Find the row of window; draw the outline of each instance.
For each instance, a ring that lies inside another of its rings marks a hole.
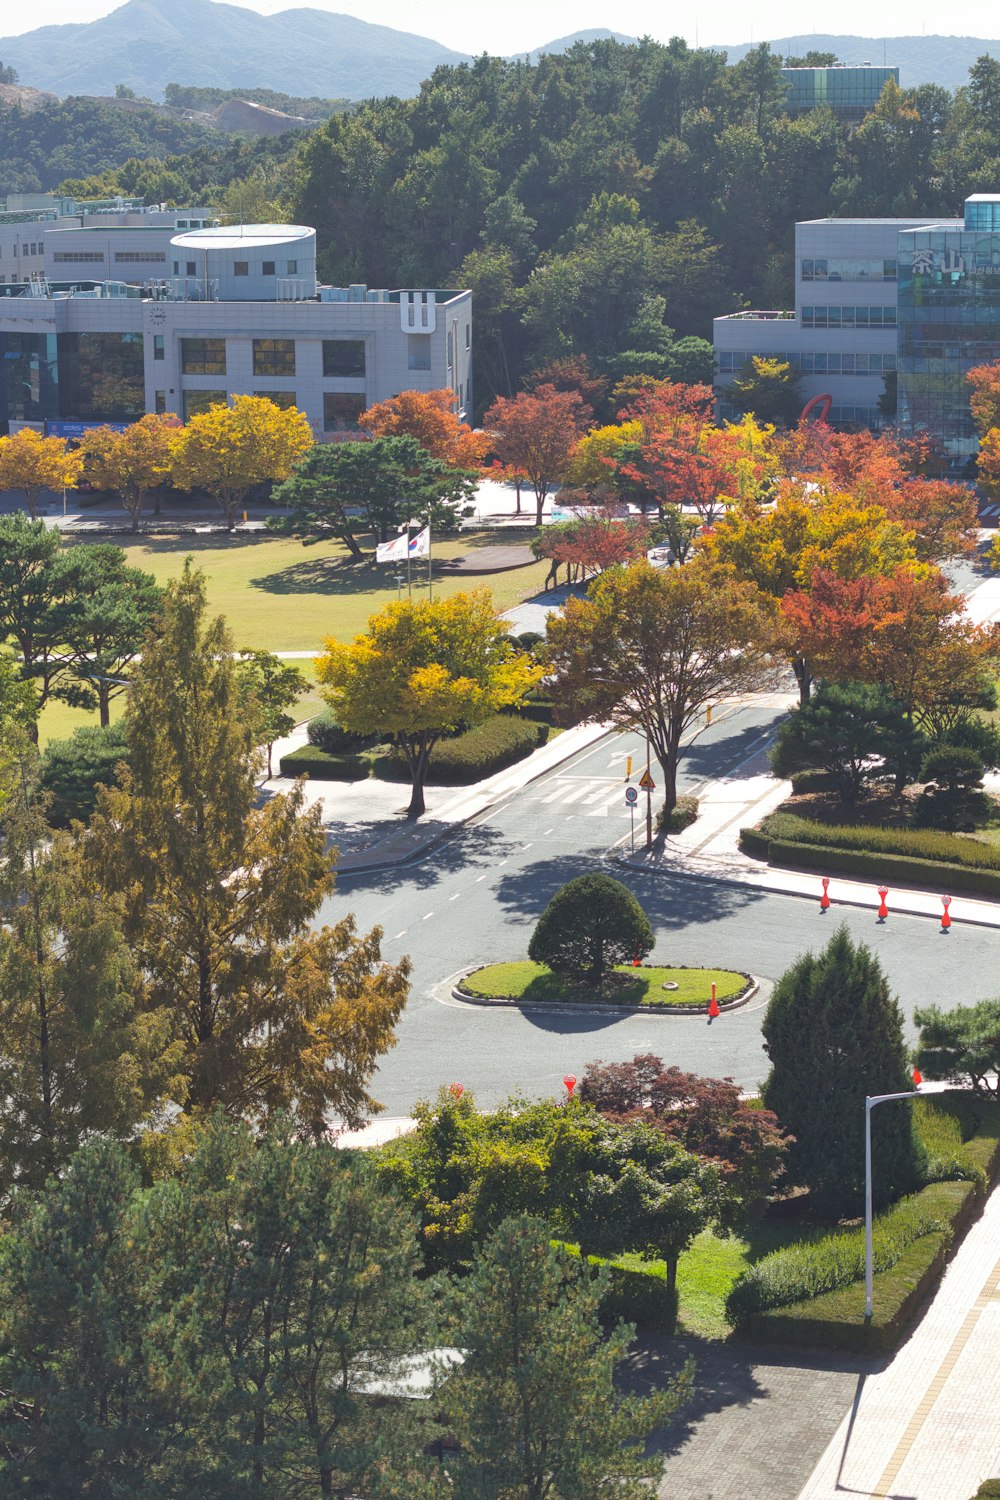
[[[198,274],[196,261],[187,261],[183,263],[186,267],[185,272],[180,269],[182,263],[177,259],[173,263],[173,275],[179,275],[194,276]],[[267,260],[262,262],[260,268],[256,273],[265,277],[274,277],[277,273],[277,261]],[[250,275],[250,265],[248,261],[239,260],[233,262],[233,275],[237,277],[246,277]],[[284,263],[285,269],[283,274],[293,276],[298,274],[298,259],[290,259]]]
[[[33,256],[42,254],[44,248],[42,242],[26,242],[20,245],[16,241],[13,246],[13,254],[16,259],[19,253],[23,256]]]
[[[802,258],[800,266],[800,277],[802,281],[881,281],[894,282],[897,278],[897,262],[895,258],[849,257],[831,258]]]
[[[115,251],[114,256],[115,263],[166,263],[166,252],[144,251]]]
[[[52,254],[55,263],[73,263],[104,264],[104,252],[84,251],[67,251],[61,252],[57,251]]]
[[[870,305],[866,306],[802,306],[801,319],[803,327],[853,328],[884,327],[896,327],[897,310],[895,305]]]
[[[357,430],[359,417],[367,404],[362,394],[325,392],[323,398],[323,429],[327,432],[343,432]],[[226,390],[191,391],[183,391],[183,416],[185,421],[217,404],[227,404]],[[269,399],[283,410],[297,405],[295,392],[283,391],[255,390],[252,394]],[[155,411],[166,412],[166,393],[158,390],[155,394]]]
[[[181,338],[181,365],[183,374],[200,375],[223,375],[227,374],[226,343],[225,338]],[[366,368],[364,340],[322,340],[323,376],[331,378],[357,378],[365,376]],[[292,377],[296,374],[295,339],[262,338],[253,340],[253,372],[255,376],[273,376]],[[154,338],[154,359],[164,358],[164,337],[157,334]],[[431,368],[429,362],[420,368]]]
[[[866,374],[879,375],[896,369],[896,354],[823,352],[777,353],[768,351],[763,357],[789,363],[795,369],[805,374],[861,375]],[[717,368],[720,375],[736,374],[745,367],[754,354],[750,352],[720,351],[716,355]]]

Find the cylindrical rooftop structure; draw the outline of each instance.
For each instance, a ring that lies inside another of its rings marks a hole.
[[[257,301],[296,300],[316,294],[316,237],[314,228],[297,225],[258,224],[207,228],[181,233],[171,238],[172,273],[175,279],[186,282],[191,296],[226,301]]]

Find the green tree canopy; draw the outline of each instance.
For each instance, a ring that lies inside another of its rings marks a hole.
[[[808,952],[780,977],[769,1003],[762,1028],[771,1069],[761,1097],[795,1139],[788,1158],[791,1179],[808,1186],[822,1210],[837,1216],[855,1216],[862,1211],[864,1182],[864,1105],[866,1096],[903,1091],[912,1086],[903,1036],[903,1017],[878,961],[865,944],[855,945],[842,925],[818,957]],[[919,1185],[926,1162],[908,1105],[881,1109],[873,1123],[877,1156],[874,1190],[878,1203],[889,1202]]]
[[[914,1018],[920,1029],[916,1057],[918,1067],[928,1079],[946,1079],[970,1083],[979,1093],[989,1097],[1000,1097],[1000,1000],[990,999],[971,1005],[959,1006],[947,1011],[936,1005],[916,1009]]]
[[[585,975],[592,984],[600,985],[606,973],[616,965],[644,957],[652,950],[655,940],[651,926],[639,902],[629,889],[619,881],[601,874],[586,874],[566,883],[552,898],[536,924],[529,945],[529,957],[559,973]]]
[[[799,771],[817,769],[825,771],[835,783],[844,802],[853,805],[869,783],[889,779],[904,784],[920,765],[922,740],[899,701],[883,686],[849,682],[821,684],[809,700],[792,710],[781,726],[770,754],[772,770],[779,777],[790,777]]]

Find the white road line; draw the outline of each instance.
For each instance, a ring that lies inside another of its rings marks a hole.
[[[449,901],[453,901],[459,898],[462,893],[459,891],[450,897],[449,896]]]
[[[591,788],[591,783],[584,781],[582,784],[570,786],[568,793],[564,792],[560,794],[560,806],[566,806],[584,797]],[[552,801],[556,799],[547,797],[546,801]]]
[[[522,852],[523,852],[533,847],[533,842],[529,842],[522,845],[521,848]]]
[[[545,831],[541,836],[543,838],[550,836],[554,831],[554,827]]]
[[[434,916],[434,912],[433,911],[426,913],[422,920],[424,921],[428,920]]]
[[[407,929],[403,929],[394,936],[390,941],[396,941],[406,934]]]
[[[486,874],[482,874],[476,878],[474,883],[479,883],[487,878]]]

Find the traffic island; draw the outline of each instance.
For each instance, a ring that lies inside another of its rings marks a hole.
[[[619,965],[608,971],[598,985],[583,977],[557,974],[543,964],[526,961],[486,965],[469,970],[452,989],[453,998],[467,1003],[488,1006],[540,1005],[555,1008],[588,1006],[624,1011],[680,1015],[706,1015],[714,987],[719,1013],[743,1006],[758,990],[758,982],[746,972],[682,966]]]

